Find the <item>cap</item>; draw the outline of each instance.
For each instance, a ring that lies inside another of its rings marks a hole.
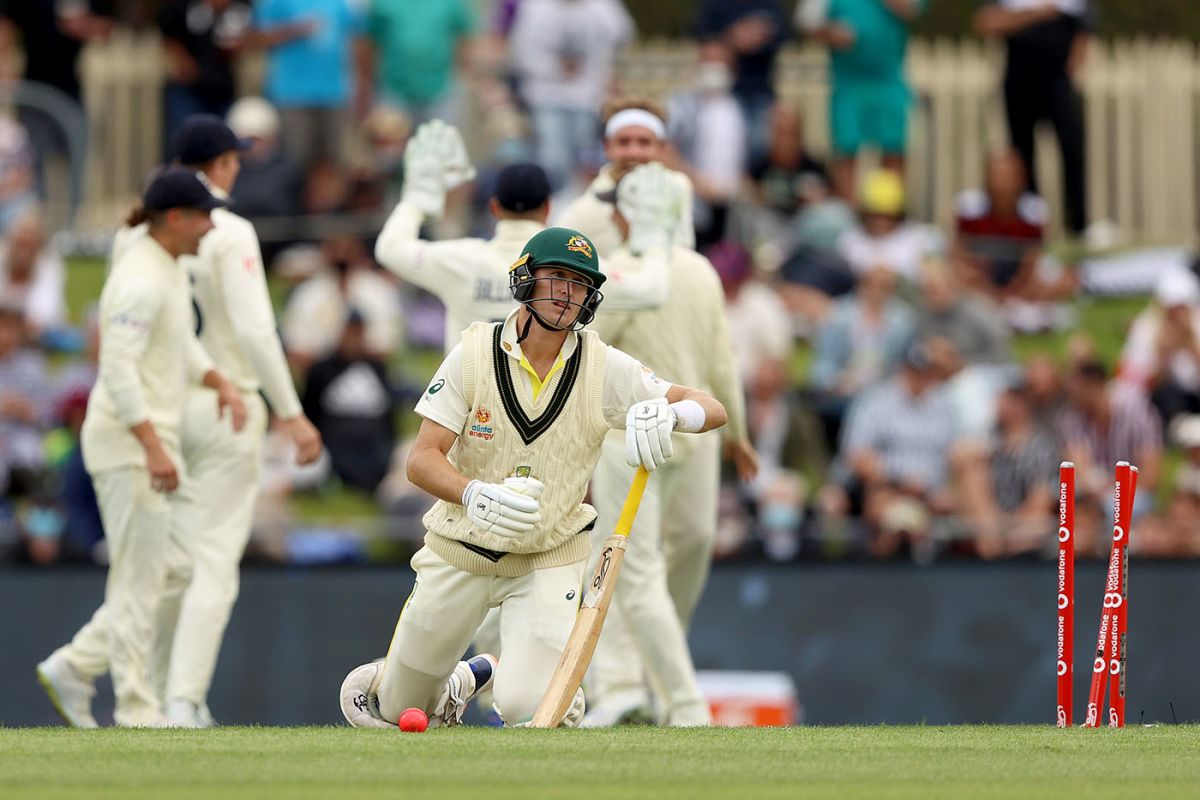
[[[905,201],[903,180],[899,174],[893,170],[882,169],[874,171],[867,175],[862,185],[859,196],[859,208],[864,213],[898,217],[903,214]]]
[[[249,138],[269,138],[278,135],[280,120],[278,112],[272,104],[264,98],[255,96],[247,96],[236,101],[225,116],[229,129],[238,137]]]
[[[586,236],[576,230],[560,227],[551,227],[537,233],[526,244],[516,266],[527,265],[530,271],[537,268],[552,265],[564,267],[585,277],[595,287],[600,287],[607,278],[601,270],[594,245]]]
[[[1156,301],[1163,307],[1184,306],[1196,305],[1200,300],[1200,282],[1192,272],[1181,268],[1173,268],[1162,274],[1156,283],[1154,293]]]
[[[213,195],[201,174],[190,168],[181,166],[169,166],[158,172],[153,178],[143,194],[142,205],[146,211],[160,211],[175,208],[191,208],[207,210],[223,207],[227,204]]]
[[[171,150],[176,161],[182,164],[191,165],[203,164],[227,152],[249,149],[253,144],[247,140],[240,139],[226,123],[218,116],[206,114],[198,114],[187,117],[173,138]]]
[[[506,166],[498,173],[495,197],[500,206],[510,211],[521,213],[539,208],[546,203],[550,196],[551,190],[546,173],[540,166],[530,163],[519,163]]]

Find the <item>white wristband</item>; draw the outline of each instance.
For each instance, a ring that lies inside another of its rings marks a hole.
[[[674,429],[683,432],[696,433],[702,430],[706,420],[706,414],[702,406],[694,400],[686,399],[669,405],[676,418]]]

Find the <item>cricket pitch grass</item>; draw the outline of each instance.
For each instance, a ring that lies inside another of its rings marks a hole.
[[[461,797],[494,800],[509,798],[734,798],[861,797],[879,798],[1072,797],[1196,797],[1200,781],[1200,725],[1132,726],[1124,730],[1057,730],[1048,725],[1016,727],[802,727],[787,729],[680,729],[630,728],[566,731],[459,728],[419,734],[331,727],[287,728],[219,728],[201,731],[141,730],[0,729],[0,799],[103,798],[170,800],[176,798],[255,799]]]

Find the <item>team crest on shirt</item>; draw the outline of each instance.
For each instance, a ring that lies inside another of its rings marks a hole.
[[[586,257],[591,258],[593,254],[592,246],[588,240],[582,236],[577,235],[571,237],[566,244],[566,250],[583,253]]]
[[[474,417],[476,421],[471,425],[468,435],[472,437],[481,439],[485,441],[490,441],[494,436],[494,427],[488,424],[491,420],[492,416],[491,412],[483,407],[476,410]]]

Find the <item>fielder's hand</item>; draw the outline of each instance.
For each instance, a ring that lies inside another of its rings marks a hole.
[[[671,458],[673,451],[671,436],[676,420],[675,414],[664,397],[635,403],[627,412],[626,425],[626,455],[629,466],[643,466],[649,471],[653,471]]]
[[[303,413],[291,418],[281,420],[281,424],[296,448],[295,463],[302,466],[313,463],[319,458],[322,452],[322,439],[319,432]]]
[[[177,470],[172,460],[161,445],[155,445],[146,449],[147,468],[153,490],[157,492],[166,493],[174,492],[178,488],[179,478]]]
[[[665,247],[670,245],[672,236],[681,212],[682,198],[682,185],[667,168],[655,161],[637,167],[620,181],[617,194],[617,207],[630,225],[628,246],[633,252],[640,254],[653,247]]]
[[[498,484],[485,483],[479,480],[472,480],[462,494],[462,503],[471,521],[478,527],[490,533],[511,538],[517,538],[530,531],[541,519],[538,499],[524,495]]]
[[[247,410],[240,392],[235,385],[225,379],[217,390],[218,410],[218,418],[223,417],[227,410],[231,419],[233,430],[239,433],[243,428],[247,418]]]
[[[446,192],[473,178],[476,173],[470,161],[461,136],[455,127],[435,118],[419,127],[405,149],[405,173],[402,200],[419,208],[427,218],[440,218],[443,212]]]

